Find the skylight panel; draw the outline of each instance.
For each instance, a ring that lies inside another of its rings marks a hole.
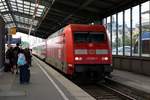
[[[24,8],[29,8],[29,6],[28,5],[24,5]]]
[[[4,6],[0,6],[0,9],[5,9]]]
[[[24,11],[19,9],[18,11],[24,13],[22,12]]]
[[[13,8],[13,11],[17,11],[17,9],[15,8]]]
[[[23,1],[21,0],[17,0],[17,3],[23,3]]]
[[[3,2],[3,5],[6,5],[6,2]]]
[[[23,4],[18,4],[20,3],[16,4],[20,7],[23,7]]]
[[[24,1],[24,5],[30,5],[30,2]]]
[[[3,6],[2,2],[1,4],[0,2],[0,6]]]
[[[39,7],[37,8],[44,9],[45,7],[46,6],[39,5]]]
[[[30,15],[33,15],[33,12],[30,12]]]
[[[17,0],[11,0],[9,1],[15,2]]]
[[[22,10],[24,9],[20,7],[20,8],[17,9]]]
[[[24,11],[24,13],[29,14],[29,11]]]
[[[23,10],[29,12],[29,9],[25,9]]]
[[[34,13],[34,10],[30,10],[30,12]]]
[[[4,9],[0,10],[1,12],[5,12],[9,10],[7,9]]]
[[[10,17],[12,15],[8,14],[6,14],[2,16],[6,17]]]
[[[41,15],[40,14],[36,14],[36,16],[41,17]]]
[[[10,2],[12,6],[13,5],[16,6],[16,3],[14,2]]]
[[[35,4],[31,3],[31,6],[34,7],[35,7]]]
[[[17,7],[13,5],[12,4],[12,8],[16,8],[17,10]]]
[[[34,10],[36,8],[34,7],[30,7],[31,10]]]
[[[38,9],[37,12],[43,12],[43,9]]]
[[[24,16],[27,15],[27,16],[29,15],[33,16],[36,6],[36,4],[32,3],[31,4],[31,0],[27,1],[28,0],[8,0],[8,2],[9,2],[12,9],[9,9],[13,11],[11,12],[17,12],[18,14],[15,13],[13,14],[15,19],[12,18],[11,14],[8,14],[2,15],[6,23],[9,22],[7,23],[11,23],[7,26],[11,27],[16,25],[15,24],[13,21],[17,21],[19,23],[20,21],[20,24],[15,23],[18,25],[22,28],[29,29],[31,24],[33,24],[34,27],[37,26],[37,25],[39,21],[40,20],[31,20],[34,18],[29,18]],[[6,0],[0,0],[0,12],[4,12],[9,11],[8,6],[7,8]],[[42,15],[45,10],[44,11],[45,7],[46,6],[40,5],[39,4],[37,9],[36,16],[37,17],[42,17]],[[32,31],[36,29],[32,28]],[[22,17],[23,16],[25,17]]]
[[[43,13],[41,12],[37,12],[37,14],[41,15]]]

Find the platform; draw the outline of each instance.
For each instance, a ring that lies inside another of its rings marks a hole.
[[[0,80],[1,78],[0,85],[0,100],[96,100],[80,88],[64,77],[51,68],[43,62],[34,57],[33,56],[33,60],[32,67],[30,67],[31,73],[31,80],[29,84],[20,84],[19,81],[19,75],[11,74],[13,73],[8,73],[0,72]],[[44,71],[44,67],[48,67],[46,68],[50,71]]]
[[[132,87],[133,88],[144,92],[150,94],[150,77],[137,74],[129,72],[117,70],[114,70],[112,74],[112,79],[111,80],[115,81],[122,84],[126,86]]]

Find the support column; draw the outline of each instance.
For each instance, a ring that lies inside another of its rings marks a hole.
[[[5,23],[2,18],[1,16],[0,18],[0,69],[2,69],[4,65],[5,55]]]

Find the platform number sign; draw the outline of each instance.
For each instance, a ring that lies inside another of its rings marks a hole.
[[[13,27],[8,29],[8,34],[11,35],[15,35],[16,33],[16,27]]]

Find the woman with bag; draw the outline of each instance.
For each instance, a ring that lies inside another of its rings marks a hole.
[[[20,84],[29,83],[29,71],[28,67],[29,67],[26,60],[25,54],[23,49],[20,49],[18,56],[17,64],[19,68],[20,72]]]
[[[12,56],[13,49],[9,43],[7,46],[8,48],[5,55],[6,55],[5,58],[5,66],[4,71],[7,72],[12,71],[13,74],[13,60],[12,62],[13,54]]]

